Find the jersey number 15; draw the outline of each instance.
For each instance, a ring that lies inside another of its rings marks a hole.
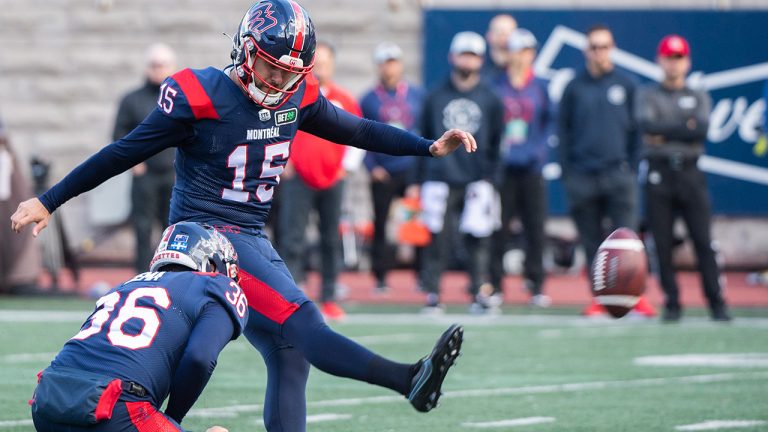
[[[279,184],[279,177],[282,173],[284,169],[284,164],[275,164],[276,161],[284,161],[289,157],[290,147],[290,141],[269,144],[264,146],[264,157],[259,178],[260,181],[255,191],[256,199],[260,202],[267,202],[272,199],[274,192],[274,186],[267,185],[262,181],[271,178],[275,178],[275,182]],[[227,163],[227,168],[234,168],[235,172],[235,176],[232,182],[232,188],[226,188],[222,190],[222,198],[227,200],[241,202],[248,202],[250,198],[250,192],[245,190],[246,169],[248,160],[248,145],[241,145],[236,147],[232,153],[228,156]]]

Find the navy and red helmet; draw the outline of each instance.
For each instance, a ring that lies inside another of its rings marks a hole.
[[[180,222],[166,228],[150,264],[150,271],[162,271],[163,267],[170,265],[180,265],[199,272],[218,272],[238,281],[238,259],[236,251],[230,241],[210,225],[191,222]]]
[[[313,68],[316,42],[315,29],[308,13],[294,0],[261,0],[252,6],[245,14],[233,39],[232,61],[238,78],[249,95],[256,103],[270,109],[275,109],[287,101],[290,96],[298,90],[300,84]],[[262,59],[273,71],[278,70],[280,78],[277,83],[273,77],[262,77],[256,70],[255,63]],[[265,92],[260,86],[267,87]]]

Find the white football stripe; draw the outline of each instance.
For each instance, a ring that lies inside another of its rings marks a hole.
[[[621,306],[631,308],[635,306],[639,300],[639,296],[619,295],[601,295],[595,297],[596,302],[602,305],[607,306]]]
[[[695,424],[676,426],[674,430],[683,431],[697,431],[739,428],[744,428],[764,425],[768,423],[768,422],[760,420],[714,420]]]
[[[634,365],[651,366],[665,366],[678,367],[683,366],[688,367],[692,366],[756,368],[768,367],[768,353],[730,353],[728,354],[694,354],[651,356],[638,357],[634,359]]]
[[[607,239],[600,245],[600,249],[612,249],[631,250],[640,251],[644,250],[644,245],[642,241],[638,239]]]
[[[11,427],[33,425],[33,421],[30,419],[28,420],[16,420],[0,421],[0,428]]]
[[[555,422],[556,419],[552,417],[526,417],[528,418],[509,419],[496,421],[482,422],[468,422],[462,423],[462,427],[481,428],[497,428],[506,427],[523,426]]]

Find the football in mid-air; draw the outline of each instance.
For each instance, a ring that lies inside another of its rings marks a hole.
[[[599,247],[591,270],[590,277],[592,292],[597,303],[603,305],[610,315],[616,318],[621,318],[631,310],[639,300],[645,289],[648,270],[647,261],[644,245],[635,232],[627,228],[619,228],[606,238]]]

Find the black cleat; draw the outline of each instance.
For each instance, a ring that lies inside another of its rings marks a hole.
[[[419,368],[413,378],[408,399],[416,410],[422,412],[427,412],[434,408],[438,405],[438,400],[442,394],[441,389],[442,384],[448,371],[460,354],[461,345],[463,340],[463,327],[457,324],[452,324],[443,334],[437,342],[430,355],[419,361]]]

